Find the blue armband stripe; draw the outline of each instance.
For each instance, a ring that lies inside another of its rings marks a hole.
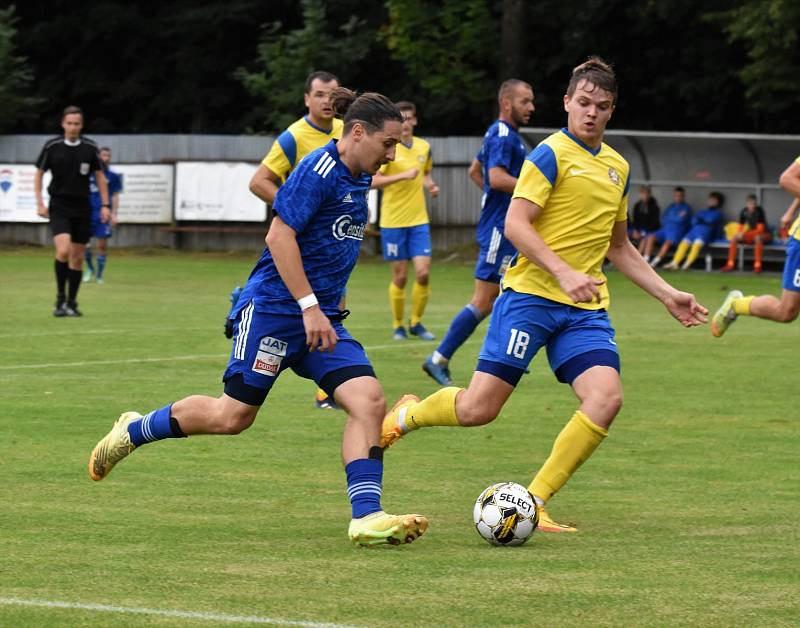
[[[296,142],[294,136],[287,130],[282,133],[278,136],[277,141],[281,148],[291,167],[294,167],[296,160]]]

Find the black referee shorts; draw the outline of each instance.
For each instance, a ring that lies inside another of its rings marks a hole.
[[[85,206],[80,203],[68,203],[55,199],[51,199],[49,209],[50,226],[53,236],[66,233],[70,235],[72,242],[78,244],[87,244],[91,237],[91,207],[87,199]]]

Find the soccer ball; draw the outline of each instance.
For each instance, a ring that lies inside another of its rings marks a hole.
[[[533,533],[538,523],[539,513],[534,498],[526,488],[514,482],[504,482],[491,485],[482,492],[474,504],[473,519],[477,530],[481,537],[492,545],[505,546],[521,546]]]

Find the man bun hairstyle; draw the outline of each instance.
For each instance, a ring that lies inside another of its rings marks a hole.
[[[343,135],[347,135],[355,123],[361,123],[370,134],[382,128],[386,121],[393,120],[402,123],[403,119],[401,111],[391,100],[379,93],[369,92],[359,95],[355,92],[343,87],[339,87],[332,90],[330,98],[334,112],[344,120]]]
[[[613,102],[616,103],[618,91],[616,76],[612,66],[597,56],[591,56],[583,63],[574,68],[572,72],[567,91],[567,95],[571,98],[574,94],[579,84],[584,81],[594,86],[594,89],[601,89],[613,95]]]

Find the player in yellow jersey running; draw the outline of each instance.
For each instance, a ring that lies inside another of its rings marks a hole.
[[[505,235],[519,251],[503,278],[503,291],[495,304],[476,370],[468,389],[447,386],[422,401],[412,395],[403,396],[384,420],[381,445],[388,446],[411,430],[432,426],[474,426],[487,424],[496,418],[539,348],[546,347],[551,368],[560,382],[569,384],[581,403],[555,441],[551,453],[529,487],[541,509],[539,529],[550,532],[576,531],[574,527],[555,523],[544,506],[599,445],[622,405],[620,366],[614,331],[607,314],[609,294],[601,264],[606,257],[630,280],[663,303],[669,313],[687,328],[706,322],[707,309],[697,303],[693,295],[673,288],[651,269],[627,238],[627,207],[630,166],[622,156],[601,140],[614,108],[618,92],[613,68],[594,56],[574,69],[563,101],[568,117],[568,127],[548,137],[529,154],[522,168],[505,221]]]
[[[305,85],[304,103],[309,110],[307,114],[292,124],[278,136],[251,179],[249,187],[250,191],[266,203],[272,204],[279,187],[303,158],[311,152],[327,144],[332,139],[340,139],[342,134],[343,121],[335,117],[330,98],[331,92],[340,85],[336,76],[326,71],[315,71],[308,75]],[[338,405],[319,387],[315,397],[316,406],[321,409],[338,409]],[[229,317],[225,335],[232,337],[232,322]],[[237,302],[232,302],[231,312],[235,307]]]
[[[721,337],[739,315],[750,316],[786,323],[794,321],[800,313],[800,217],[796,217],[800,201],[800,155],[783,173],[780,178],[782,188],[796,198],[781,218],[781,228],[785,229],[791,225],[782,282],[782,293],[780,299],[771,295],[745,296],[738,290],[731,291],[712,319],[711,332],[716,337]]]
[[[433,165],[428,141],[414,136],[413,131],[418,122],[415,104],[403,100],[396,104],[404,116],[401,141],[397,146],[395,161],[385,164],[373,178],[373,188],[383,189],[380,219],[381,236],[384,259],[391,263],[392,277],[389,286],[389,298],[393,319],[393,336],[395,340],[405,340],[407,335],[404,323],[405,293],[408,271],[408,260],[412,259],[415,275],[415,281],[412,288],[412,307],[408,332],[424,340],[432,340],[436,337],[422,325],[422,318],[430,293],[429,277],[432,248],[424,188],[435,198],[440,190],[431,175]]]

